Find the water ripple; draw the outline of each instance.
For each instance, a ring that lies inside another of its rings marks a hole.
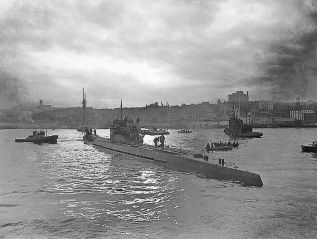
[[[73,130],[55,130],[59,137],[59,144],[53,145],[14,144],[14,138],[19,138],[28,134],[29,130],[1,131],[0,144],[2,148],[0,174],[0,237],[11,238],[187,238],[209,238],[211,234],[216,238],[229,238],[233,235],[237,238],[277,238],[281,237],[312,238],[316,231],[314,224],[316,220],[314,214],[317,210],[316,199],[316,160],[309,154],[301,153],[297,143],[304,139],[313,140],[317,132],[315,129],[286,131],[279,129],[265,129],[264,138],[241,141],[238,149],[223,153],[217,152],[209,154],[211,158],[223,157],[250,171],[259,172],[264,182],[264,188],[245,188],[233,183],[206,179],[189,174],[178,172],[161,167],[145,160],[120,154],[101,151],[83,143],[81,134]],[[166,138],[168,144],[177,148],[192,150],[203,147],[207,140],[228,140],[221,130],[194,130],[191,135],[179,134],[173,130]],[[152,145],[153,136],[146,136],[145,141]],[[108,130],[100,131],[100,135],[107,136]]]

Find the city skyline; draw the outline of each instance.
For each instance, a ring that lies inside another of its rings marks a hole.
[[[87,91],[88,105],[97,108],[113,108],[118,106],[122,97],[127,107],[140,106],[158,101],[175,105],[215,101],[219,98],[225,100],[230,91],[242,90],[250,92],[251,98],[293,100],[297,97],[315,100],[317,47],[317,8],[313,1],[288,1],[284,0],[254,1],[231,0],[223,1],[87,1],[16,1],[1,1],[0,22],[2,28],[0,50],[3,56],[0,62],[0,99],[2,105],[12,105],[15,101],[30,102],[37,102],[42,99],[49,104],[60,106],[80,106],[82,87]]]
[[[195,102],[176,104],[169,104],[169,102],[164,102],[160,100],[152,102],[146,102],[142,105],[129,105],[125,104],[125,99],[120,99],[117,105],[115,105],[112,107],[96,107],[87,105],[87,101],[88,103],[86,92],[85,95],[85,100],[86,108],[97,109],[119,109],[121,106],[121,101],[123,108],[140,108],[168,106],[169,107],[179,107],[196,105],[197,106],[205,104],[215,105],[222,104],[227,104],[231,105],[235,104],[238,108],[242,106],[247,102],[252,103],[262,103],[274,105],[275,104],[294,104],[298,103],[311,104],[317,103],[317,102],[310,99],[302,99],[298,97],[294,99],[287,101],[275,101],[272,99],[257,99],[249,98],[249,92],[246,92],[239,90],[238,91],[232,92],[225,97],[219,98],[215,101],[209,100],[205,101]],[[29,102],[26,104],[20,104],[15,106],[18,108],[24,109],[29,108],[38,108],[43,111],[50,110],[54,108],[83,108],[83,101],[77,105],[68,105],[64,106],[54,105],[50,104],[50,102],[46,102],[45,99],[40,99],[36,102]]]

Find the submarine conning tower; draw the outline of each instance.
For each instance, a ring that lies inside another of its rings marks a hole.
[[[120,110],[120,118],[118,119],[113,120],[110,126],[110,141],[111,143],[124,144],[136,146],[137,145],[142,145],[143,143],[143,135],[141,135],[140,119],[138,118],[137,117],[135,124],[132,119],[128,119],[128,117],[123,118],[123,114],[122,101],[121,99]]]
[[[111,143],[115,143],[133,145],[142,145],[143,143],[143,135],[140,134],[141,130],[139,123],[134,123],[132,119],[128,119],[126,116],[124,119],[117,119],[113,121],[110,127],[110,141]]]

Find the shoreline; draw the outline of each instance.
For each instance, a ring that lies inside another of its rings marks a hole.
[[[0,124],[0,130],[11,129],[33,129],[37,128],[50,129],[54,129],[52,130],[59,129],[72,129],[77,130],[77,128],[75,127],[69,127],[65,126],[57,127],[44,126],[38,125],[37,127],[33,126],[25,125],[18,125],[20,126],[13,125],[1,126]],[[313,126],[308,125],[306,126],[280,126],[276,127],[264,126],[253,126],[253,129],[264,129],[266,128],[271,129],[286,128],[284,129],[297,128],[317,128],[317,125],[313,125]],[[194,128],[190,128],[191,130],[200,129],[223,129],[227,126],[222,126],[218,127],[208,127]],[[179,130],[183,128],[172,127],[167,129],[168,130]],[[109,127],[94,127],[92,128],[101,129],[109,129]]]

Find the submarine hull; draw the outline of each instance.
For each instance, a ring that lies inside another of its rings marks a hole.
[[[93,141],[91,142],[93,146],[97,147],[97,148],[125,154],[134,156],[150,160],[157,164],[174,170],[197,174],[207,178],[235,182],[245,186],[263,187],[263,183],[259,174],[249,172],[230,167],[222,166],[212,162],[209,162],[201,158],[194,158],[193,155],[179,151],[166,149],[166,150],[159,149],[149,145],[133,146],[122,144],[111,143],[108,138],[98,137]]]

